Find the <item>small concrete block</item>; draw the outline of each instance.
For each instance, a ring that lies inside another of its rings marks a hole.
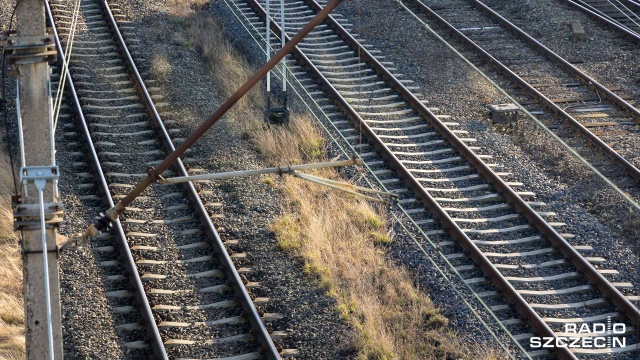
[[[519,109],[515,104],[509,103],[503,104],[495,104],[489,105],[490,116],[494,124],[507,124],[517,122],[518,117]]]
[[[583,39],[586,35],[584,28],[579,20],[573,20],[569,22],[571,23],[570,24],[574,37],[578,39]]]

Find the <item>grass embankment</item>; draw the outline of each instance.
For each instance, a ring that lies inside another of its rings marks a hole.
[[[318,279],[319,286],[336,299],[338,312],[354,329],[353,343],[360,359],[415,359],[471,357],[476,358],[490,358],[485,355],[472,354],[461,346],[461,342],[448,330],[446,318],[442,316],[427,297],[413,286],[411,276],[401,267],[394,265],[387,255],[386,246],[391,240],[388,234],[387,221],[383,212],[364,201],[290,177],[279,179],[266,178],[265,182],[277,187],[287,196],[288,202],[282,209],[282,214],[271,226],[282,249],[304,260],[304,269],[309,275]],[[259,90],[255,89],[242,99],[226,117],[254,146],[271,166],[322,160],[323,138],[311,119],[304,115],[293,114],[289,126],[266,126],[262,119],[261,109],[264,99]],[[193,15],[185,24],[188,42],[198,49],[209,65],[214,81],[221,94],[228,96],[236,90],[242,80],[248,78],[254,71],[224,37],[223,30],[214,18]],[[325,170],[316,174],[334,179],[339,176],[332,170]]]
[[[8,162],[7,156],[4,152],[0,152],[0,359],[23,359],[25,355],[24,316],[24,308],[22,282],[22,263],[17,238],[13,230],[13,222],[10,197],[13,189],[10,166]]]

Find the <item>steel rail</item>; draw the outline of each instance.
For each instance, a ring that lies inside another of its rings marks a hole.
[[[189,198],[194,206],[218,260],[221,264],[221,268],[225,273],[228,279],[227,284],[232,287],[253,329],[257,335],[258,341],[262,347],[267,359],[280,359],[279,351],[275,345],[238,272],[206,210],[192,182],[184,182],[184,186]],[[104,10],[107,15],[109,23],[121,53],[124,57],[138,89],[142,96],[148,114],[153,121],[153,125],[160,131],[162,144],[170,151],[174,153],[175,147],[169,135],[128,49],[110,8],[107,0],[100,0]],[[180,176],[188,176],[188,172],[181,159],[178,156],[172,166]]]
[[[640,10],[640,3],[630,0],[619,0],[619,1],[622,5],[628,7],[630,11],[631,9],[632,8],[635,10]],[[579,1],[583,1],[584,3],[584,0],[576,0]]]
[[[622,110],[626,112],[636,120],[640,122],[640,110],[636,108],[623,99],[593,78],[574,66],[566,60],[528,34],[479,0],[468,0],[481,10],[522,40],[526,42],[551,60],[555,62],[574,76],[585,85],[596,89],[600,92],[602,96],[610,100]]]
[[[154,355],[159,359],[168,359],[165,349],[139,274],[123,229],[121,222],[119,220],[113,223],[113,229],[120,253],[124,261],[124,266],[128,274],[128,277],[133,287],[136,300],[149,337]],[[114,203],[112,198],[92,139],[77,95],[72,77],[69,71],[66,71],[66,77],[67,91],[71,98],[73,107],[82,135],[86,142],[91,165],[98,184],[102,198],[108,206],[113,207]],[[45,1],[46,10],[47,16],[53,30],[56,46],[60,55],[58,58],[58,63],[61,68],[68,68],[64,53],[55,24],[54,18],[50,6],[49,1]]]
[[[384,79],[456,149],[486,179],[532,224],[566,257],[602,292],[635,324],[640,320],[640,311],[632,304],[533,209],[450,130],[398,80],[383,66],[340,25],[331,16],[325,22],[331,27]],[[375,134],[364,121],[339,94],[304,54],[297,47],[295,54],[300,62],[307,66],[318,79],[322,80],[323,85],[333,96],[349,116],[390,164],[398,174],[418,196],[423,203],[431,210],[446,230],[453,234],[490,279],[514,303],[516,308],[529,322],[536,331],[544,336],[555,336],[548,326],[479,250],[466,235],[430,195],[424,189]],[[265,20],[264,11],[255,0],[247,0],[254,10]],[[558,355],[564,358],[576,358],[567,348],[557,348]],[[315,12],[319,11],[323,8],[313,0],[304,0]],[[278,26],[272,22],[271,27],[277,34]]]
[[[172,152],[155,168],[149,168],[147,176],[137,184],[135,188],[131,191],[113,207],[107,210],[105,215],[89,226],[84,236],[86,236],[97,233],[108,226],[109,223],[118,219],[128,205],[144,191],[149,186],[160,178],[161,174],[165,171],[211,127],[256,84],[280,61],[318,24],[322,22],[329,14],[333,10],[343,1],[341,0],[332,0],[324,9],[313,18],[279,51],[217,109],[213,114],[193,131],[185,141]]]
[[[635,8],[636,10],[640,10],[640,3],[636,2],[638,1],[628,0],[620,0],[621,3],[624,3],[624,5],[631,8]]]
[[[415,194],[418,199],[428,208],[448,233],[452,235],[502,294],[512,303],[518,312],[524,317],[538,334],[545,337],[557,337],[553,331],[473,242],[468,236],[429,193],[425,189],[352,107],[340,94],[297,46],[294,54],[301,63],[305,65],[337,102],[357,128],[363,133],[368,140],[378,151],[383,158],[388,161],[390,166]],[[429,122],[436,121],[441,126],[434,126],[445,138],[452,137],[471,153],[476,160],[485,164],[441,122],[434,115],[429,112]],[[266,14],[256,0],[247,0],[249,4],[258,14],[266,22]],[[577,359],[568,348],[559,348],[555,350],[562,359]],[[365,49],[361,47],[360,52],[368,63],[372,58],[378,66],[382,66],[368,52],[364,53]],[[321,7],[317,3],[305,0],[316,12]],[[272,21],[270,26],[275,33],[279,33],[279,26]],[[328,17],[327,23],[332,27],[338,23]],[[351,37],[346,30],[341,36]],[[387,75],[393,77],[386,69],[382,68]],[[404,93],[411,94],[404,86]],[[444,133],[450,134],[446,137]]]
[[[108,210],[105,215],[89,226],[85,235],[94,234],[107,227],[109,223],[117,221],[128,205],[143,192],[146,188],[159,179],[162,173],[179,162],[179,158],[244,95],[263,78],[266,73],[278,63],[288,53],[318,24],[335,8],[340,4],[342,0],[332,0],[323,11],[318,14],[305,25],[292,40],[288,43],[264,65],[229,98],[181,144],[175,150],[172,143],[169,148],[174,150],[158,165],[156,169],[150,168],[145,178],[137,184],[135,188]],[[216,239],[221,246],[217,250],[217,255],[223,259],[223,263],[231,263],[229,256],[220,241],[217,233],[212,225],[208,227],[209,235]],[[110,22],[114,28],[119,45],[125,54],[130,66],[133,62],[113,17],[111,16]],[[266,339],[260,335],[266,344],[262,343],[270,358],[280,358],[270,337]],[[244,286],[239,277],[232,276],[228,279],[234,283],[233,288],[240,289]],[[109,9],[106,0],[101,0],[105,8]],[[232,273],[229,269],[235,266],[229,266],[222,270]],[[203,221],[211,223],[208,214]],[[135,81],[140,81],[139,73]],[[254,308],[250,313],[257,313]]]
[[[315,120],[344,156],[349,157],[359,152],[352,146],[335,124],[331,123],[330,119],[324,111],[305,89],[304,93],[311,98],[311,104],[307,103],[299,92],[292,86],[299,99],[303,102],[308,110],[313,112],[313,104],[322,116],[313,115]],[[417,238],[415,233],[410,231],[405,224],[400,223],[402,228],[418,248],[451,287],[452,291],[458,295],[469,309],[484,326],[505,353],[511,360],[515,358],[493,331],[488,326],[485,321],[456,287],[442,269],[428,253],[423,245]],[[440,257],[463,285],[475,298],[501,329],[508,336],[527,358],[531,360],[522,346],[504,326],[488,306],[472,289],[469,284],[464,283],[463,277],[447,259],[443,252],[438,252]],[[434,249],[438,247],[406,211],[402,204],[396,204],[402,214],[391,213],[395,220],[400,221],[400,217],[404,216],[418,234]],[[365,161],[364,167],[373,178],[364,177],[364,181],[371,190],[375,185],[387,192],[387,188]],[[243,21],[250,22],[237,3],[224,0],[229,9],[234,13],[236,20],[242,23]],[[301,81],[296,75],[292,75],[293,81],[287,81],[291,84],[303,87]],[[246,31],[259,31],[255,24],[249,24],[250,28],[245,24],[241,24]],[[265,39],[251,36],[260,47]],[[324,119],[330,122],[328,127],[323,123]],[[238,13],[242,14],[242,20]]]
[[[620,32],[629,37],[633,41],[637,43],[640,42],[640,34],[639,34],[624,26],[607,16],[601,13],[587,4],[581,1],[565,0],[565,2],[582,11],[604,22],[615,30]],[[633,3],[628,4],[635,4],[631,6],[639,7],[640,5]]]
[[[637,182],[640,183],[640,170],[606,143],[559,106],[546,96],[511,70],[505,65],[449,23],[437,13],[418,0],[404,0],[413,5],[451,33],[459,40],[476,52],[491,66],[501,73],[508,77],[520,87],[526,90],[545,104],[545,106],[566,120],[568,124],[586,138],[592,144],[600,149]]]
[[[640,310],[634,305],[612,284],[541,216],[525,201],[498,175],[443,123],[366,49],[345,30],[333,17],[329,16],[326,21],[349,45],[353,47],[372,68],[382,77],[419,113],[466,159],[470,162],[479,173],[483,177],[498,190],[501,195],[513,205],[518,212],[526,218],[545,237],[576,267],[578,271],[591,282],[634,324],[640,324]],[[313,0],[303,0],[317,12],[323,7]]]

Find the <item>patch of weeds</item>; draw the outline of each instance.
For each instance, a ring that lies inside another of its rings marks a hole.
[[[375,245],[380,246],[386,246],[390,244],[391,244],[392,240],[390,236],[388,234],[379,232],[368,232],[368,237],[372,240]]]
[[[262,182],[267,185],[272,186],[274,183],[274,179],[272,177],[269,177],[265,178]]]
[[[290,215],[285,215],[274,222],[270,227],[275,234],[280,249],[285,250],[296,250],[300,248],[301,244],[301,240],[300,227],[297,221]]]

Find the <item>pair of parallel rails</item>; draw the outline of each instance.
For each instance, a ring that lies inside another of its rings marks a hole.
[[[223,242],[212,222],[220,215],[220,207],[206,181],[196,184],[189,182],[182,185],[164,185],[150,189],[138,199],[139,207],[128,207],[123,218],[115,222],[109,232],[92,240],[91,247],[106,277],[107,285],[105,292],[117,320],[116,329],[119,337],[133,358],[181,358],[278,359],[281,355],[271,336],[284,336],[282,332],[269,332],[263,321],[280,318],[279,314],[266,314],[256,308],[256,304],[265,304],[269,299],[252,298],[246,288],[259,284],[248,282],[242,274],[251,270],[236,266],[243,263],[244,253],[232,251],[238,245],[233,241]],[[61,108],[58,127],[64,130],[64,140],[82,144],[74,154],[83,160],[74,163],[72,171],[79,175],[78,191],[83,199],[95,200],[109,207],[126,194],[147,171],[148,167],[156,165],[179,143],[181,131],[174,121],[163,121],[158,108],[167,104],[154,104],[159,97],[150,94],[158,88],[147,88],[131,54],[140,46],[134,35],[134,29],[124,20],[120,10],[101,0],[80,0],[77,10],[74,1],[59,0],[46,2],[48,18],[54,29],[57,47],[61,54],[52,85],[66,82],[65,96],[72,104]],[[199,170],[185,167],[190,158],[176,160],[171,171],[175,176],[186,176]],[[73,44],[69,62],[61,55]],[[61,70],[68,66],[68,70],[61,79]],[[75,31],[70,42],[72,27]]]
[[[294,55],[302,68],[311,73],[319,87],[328,94],[355,126],[338,118],[334,122],[362,151],[361,155],[388,188],[401,196],[401,205],[408,207],[417,224],[424,226],[426,233],[437,237],[452,236],[457,243],[442,241],[441,246],[451,249],[450,258],[459,261],[458,270],[469,272],[468,283],[484,287],[488,278],[494,290],[483,291],[483,296],[490,298],[496,295],[496,290],[507,298],[535,332],[543,336],[555,336],[563,317],[542,317],[544,310],[568,308],[581,319],[617,316],[618,310],[631,322],[637,322],[638,310],[618,288],[630,285],[607,280],[616,272],[597,269],[589,262],[600,262],[605,259],[585,257],[581,252],[591,250],[585,246],[573,246],[556,228],[564,225],[545,219],[555,215],[536,208],[544,205],[530,199],[534,193],[513,190],[523,184],[502,180],[513,175],[495,171],[493,166],[484,162],[491,156],[475,154],[482,149],[468,145],[475,140],[464,136],[456,123],[426,107],[391,69],[345,30],[349,23],[331,18],[315,30],[297,48]],[[122,124],[84,120],[83,109],[94,109],[94,119],[138,118],[127,109],[144,109],[146,118],[160,129],[161,141],[166,149],[173,149],[173,143],[134,64],[107,3],[99,12],[107,18],[105,30],[115,33],[115,46],[123,54],[112,60],[91,46],[86,49],[105,62],[103,76],[114,80],[123,69],[113,64],[124,64],[134,76],[136,91],[130,85],[114,90],[86,89],[85,93],[100,93],[108,96],[72,96],[76,114],[91,155],[94,174],[99,174],[100,189],[111,206],[110,192],[131,187],[123,179],[133,175],[112,170],[110,179],[102,170],[102,166],[119,166],[116,161],[104,161],[123,154],[115,151],[95,151],[105,147],[124,148],[113,141],[93,141],[96,136],[111,136],[92,129],[113,128],[117,138],[150,134],[149,123],[138,121]],[[151,271],[138,275],[140,267],[169,264],[166,260],[145,259],[145,252],[159,251],[158,247],[143,241],[144,245],[128,245],[124,226],[150,226],[154,220],[137,220],[132,217],[116,225],[115,234],[131,281],[156,354],[166,354],[166,344],[179,345],[175,338],[163,343],[154,316],[172,307],[151,309],[142,280],[159,281],[167,278],[163,273]],[[204,223],[215,253],[221,258],[222,268],[237,294],[246,294],[239,276],[211,221],[210,216],[192,184],[187,184],[186,195]],[[289,34],[301,28],[304,22],[320,10],[321,4],[310,1],[286,1],[286,30]],[[235,4],[247,15],[247,10],[258,16],[256,26],[265,22],[264,2],[250,1]],[[240,305],[250,314],[254,328],[265,329],[248,295]],[[96,32],[88,43],[112,51],[110,34],[100,35]],[[82,66],[72,68],[67,80],[73,90],[73,75],[92,77],[102,70],[95,69],[89,74],[82,74]],[[267,332],[258,335],[264,348],[274,349]],[[104,27],[100,21],[87,18],[86,26]],[[280,33],[275,11],[271,27],[276,35]],[[182,245],[184,249],[200,248],[205,241]],[[557,354],[565,358],[574,357],[571,352],[558,348]],[[190,327],[196,322],[175,322],[172,326]],[[181,175],[187,175],[185,167],[179,163],[175,172]],[[90,13],[98,7],[83,4],[81,10]],[[518,319],[507,319],[504,324],[519,325]],[[494,311],[509,311],[502,305],[494,305]],[[134,132],[122,129],[138,126],[145,128]],[[600,305],[596,312],[582,304]],[[563,270],[553,275],[537,276],[549,271]],[[477,272],[469,258],[482,270],[482,277]],[[98,106],[114,98],[119,100],[113,104]],[[536,297],[551,303],[531,303]],[[114,116],[104,116],[103,111],[116,111]],[[171,219],[188,222],[185,215]],[[141,255],[136,263],[131,250]],[[197,341],[184,341],[184,345],[197,345]],[[157,150],[145,150],[150,154],[161,155]],[[141,140],[142,146],[155,143]],[[542,355],[546,352],[532,352],[531,355]],[[126,92],[140,95],[120,96]],[[82,49],[75,57],[83,58]],[[520,334],[521,341],[530,334]],[[177,209],[192,208],[183,204]],[[215,285],[204,288],[222,289]],[[250,356],[260,356],[255,350]]]
[[[563,1],[582,11],[630,39],[636,43],[640,41],[640,3],[634,0],[565,0]]]
[[[557,229],[567,225],[548,220],[554,215],[539,208],[545,205],[534,201],[535,194],[517,189],[522,186],[512,174],[494,171],[494,165],[484,162],[492,156],[476,154],[483,150],[471,144],[476,140],[467,136],[450,117],[424,105],[408,84],[393,73],[392,63],[384,62],[372,47],[363,45],[351,35],[348,29],[351,25],[341,16],[334,16],[314,30],[293,52],[297,64],[290,66],[291,71],[322,108],[333,116],[332,121],[353,147],[359,149],[362,157],[388,190],[399,194],[401,203],[425,233],[434,237],[452,236],[455,241],[440,242],[449,259],[460,261],[456,269],[467,273],[467,283],[476,284],[482,297],[489,298],[501,293],[512,306],[497,304],[490,307],[497,312],[513,309],[539,336],[558,336],[564,324],[570,322],[598,322],[623,314],[631,329],[638,321],[640,313],[632,301],[637,299],[632,283],[617,283],[607,278],[618,274],[615,270],[602,269],[603,258],[585,256],[592,247],[570,244],[571,234],[563,234]],[[285,1],[285,31],[292,34],[323,7],[313,0]],[[234,5],[258,34],[266,22],[265,1],[235,0]],[[615,93],[590,78],[574,75],[596,87],[606,99],[634,114],[638,111]],[[623,349],[583,350],[555,349],[554,354],[562,358],[575,358],[576,354],[595,354],[636,351],[633,345]],[[279,8],[272,10],[270,27],[275,36],[281,33]],[[627,172],[618,176],[637,178],[637,169],[621,156],[617,156]],[[516,339],[526,341],[532,334],[523,327],[514,330]],[[611,148],[588,129],[585,133],[595,145],[600,142],[603,148]],[[513,318],[504,318],[503,325],[519,327],[523,321]],[[545,356],[547,351],[528,351],[529,356]],[[584,99],[572,100],[588,107]],[[608,154],[615,158],[617,153],[612,149]],[[272,45],[277,48],[279,40],[275,39]],[[636,340],[632,333],[629,340]]]

